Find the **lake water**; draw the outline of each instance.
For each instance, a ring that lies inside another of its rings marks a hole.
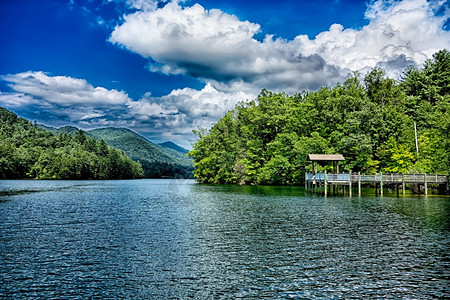
[[[76,181],[8,181],[0,181],[0,299],[36,298],[79,299],[106,298],[167,299],[306,298],[358,299],[389,298],[429,299],[450,297],[450,198],[445,196],[396,198],[392,197],[323,197],[304,194],[303,189],[295,187],[264,187],[200,185],[188,180]]]

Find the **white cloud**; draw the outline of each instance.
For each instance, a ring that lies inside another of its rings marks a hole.
[[[204,128],[209,128],[223,116],[227,112],[233,109],[238,102],[254,98],[257,94],[247,93],[240,91],[220,91],[214,87],[212,83],[207,83],[203,89],[199,90],[188,88],[173,90],[170,94],[160,97],[145,96],[138,101],[132,102],[129,106],[130,110],[129,112],[137,122],[133,128],[137,131],[143,133],[152,140],[159,142],[170,140],[175,142],[184,147],[188,148],[196,139],[192,132],[193,129]]]
[[[437,2],[428,2],[424,0],[408,0],[402,1],[380,0],[371,3],[366,12],[369,24],[360,29],[344,29],[342,25],[335,24],[311,40],[305,35],[299,35],[293,40],[275,39],[270,34],[261,42],[253,38],[259,31],[260,25],[246,21],[241,21],[234,16],[216,9],[206,10],[198,4],[183,8],[174,1],[159,9],[143,10],[125,16],[123,24],[115,28],[110,37],[110,42],[117,44],[150,59],[149,70],[170,74],[185,74],[208,81],[226,82],[241,81],[248,83],[259,89],[266,88],[277,91],[297,92],[303,89],[314,89],[326,85],[333,85],[338,81],[342,81],[352,71],[359,71],[363,74],[376,66],[383,66],[389,75],[398,76],[408,64],[420,65],[435,52],[443,48],[450,48],[450,33],[442,29],[447,16],[436,16],[433,11]]]
[[[295,92],[301,87],[313,89],[319,87],[322,83],[330,84],[340,76],[337,68],[327,64],[324,60],[316,55],[305,56],[296,54],[295,44],[279,39],[274,40],[272,36],[267,36],[262,43],[254,39],[254,35],[259,32],[260,25],[245,21],[241,21],[233,16],[216,9],[206,10],[201,6],[196,4],[191,7],[183,8],[173,2],[160,9],[152,11],[141,11],[125,16],[125,22],[121,26],[117,26],[111,35],[110,41],[120,45],[147,58],[152,58],[149,70],[170,74],[185,74],[195,77],[220,82],[243,81],[255,85],[258,89],[267,88]]]
[[[200,69],[206,68],[211,69],[212,66],[220,64],[226,57],[234,60],[237,53],[243,54],[245,49],[252,51],[253,45],[257,43],[252,37],[259,29],[259,25],[248,22],[241,22],[235,17],[214,9],[206,12],[203,7],[197,4],[183,9],[176,3],[172,2],[160,9],[152,11],[139,11],[133,14],[125,16],[125,23],[115,29],[110,38],[111,42],[120,44],[131,50],[140,54],[145,57],[152,58],[159,63],[151,66],[151,70],[174,74],[185,73],[191,71],[201,73],[209,71]],[[252,54],[247,52],[246,57]],[[198,67],[198,71],[192,70]]]
[[[246,94],[242,92],[227,93],[221,92],[216,89],[209,83],[200,91],[189,88],[179,89],[173,91],[168,95],[161,97],[161,102],[165,105],[169,104],[171,107],[176,108],[181,113],[193,118],[211,118],[216,119],[221,117],[228,111],[234,108],[238,100],[245,100]]]
[[[241,91],[237,92],[222,92],[218,90],[209,83],[201,90],[197,90],[188,88],[173,90],[170,94],[157,98],[145,96],[138,101],[129,103],[130,113],[138,117],[143,123],[147,125],[151,123],[157,128],[170,128],[171,133],[180,134],[184,134],[189,132],[198,127],[209,127],[220,118],[228,111],[234,108],[238,101],[245,100],[255,96],[252,94],[247,94]]]
[[[294,41],[298,46],[298,52],[307,55],[317,54],[330,64],[353,70],[367,71],[377,66],[383,67],[389,75],[397,78],[407,65],[414,64],[419,66],[434,53],[444,48],[450,48],[450,33],[442,28],[448,16],[435,16],[432,8],[433,4],[423,0],[407,0],[403,1],[377,1],[368,7],[365,16],[371,22],[360,30],[345,29],[339,24],[332,25],[329,30],[321,33],[311,40],[305,35],[297,36]]]
[[[42,102],[38,100],[37,100],[30,96],[22,93],[5,93],[0,91],[0,103],[4,106],[12,108],[30,106],[48,106],[48,104]]]
[[[122,117],[124,113],[123,109],[127,107],[131,100],[125,92],[114,90],[109,90],[103,87],[94,87],[85,80],[64,76],[52,76],[40,71],[38,72],[29,71],[22,73],[5,75],[0,77],[11,88],[12,92],[0,94],[0,105],[10,109],[32,120],[37,120],[53,126],[73,125],[85,128],[89,128],[101,120],[105,120],[117,118],[117,123],[126,125]]]
[[[128,103],[130,99],[126,93],[122,91],[113,90],[109,90],[102,87],[94,87],[85,80],[64,76],[50,76],[43,72],[37,72],[29,71],[23,73],[3,75],[0,79],[8,83],[8,85],[13,91],[27,95],[36,99],[42,99],[47,102],[62,106],[81,105],[99,106],[122,105]]]
[[[159,1],[155,0],[127,0],[126,2],[129,7],[140,10],[155,10]]]
[[[96,112],[92,112],[94,113],[89,113],[80,118],[80,120],[84,120],[93,119],[99,118],[104,116],[104,114]]]

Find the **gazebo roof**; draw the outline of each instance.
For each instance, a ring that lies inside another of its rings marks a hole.
[[[308,160],[313,161],[343,161],[346,159],[340,154],[309,154],[308,156]]]

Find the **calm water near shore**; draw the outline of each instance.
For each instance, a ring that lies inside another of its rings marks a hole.
[[[0,180],[0,299],[38,298],[77,299],[102,298],[158,299],[301,298],[367,299],[380,298],[400,298],[425,299],[450,297],[450,198],[445,196],[413,197],[328,197],[305,195],[302,188],[200,185],[190,180],[72,181],[21,181]]]

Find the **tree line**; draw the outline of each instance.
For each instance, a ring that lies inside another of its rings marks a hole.
[[[201,129],[194,131],[199,137],[189,154],[194,161],[196,179],[203,183],[257,184],[302,184],[305,174],[311,167],[307,160],[308,153],[326,154],[341,153],[347,159],[342,165],[344,170],[372,174],[376,172],[411,173],[434,173],[450,175],[450,54],[449,50],[440,50],[420,68],[408,67],[399,81],[387,77],[382,69],[375,68],[361,80],[357,72],[343,83],[339,83],[333,87],[325,87],[313,92],[304,91],[292,96],[282,93],[274,93],[264,89],[255,100],[242,102],[230,111],[209,130]],[[414,124],[417,129],[418,153],[416,148]]]
[[[124,179],[139,178],[143,176],[142,166],[138,163],[133,161],[121,151],[108,146],[105,141],[89,137],[82,130],[78,130],[74,135],[67,133],[54,134],[37,126],[9,111],[0,107],[0,179],[23,179],[27,178],[40,179]]]

